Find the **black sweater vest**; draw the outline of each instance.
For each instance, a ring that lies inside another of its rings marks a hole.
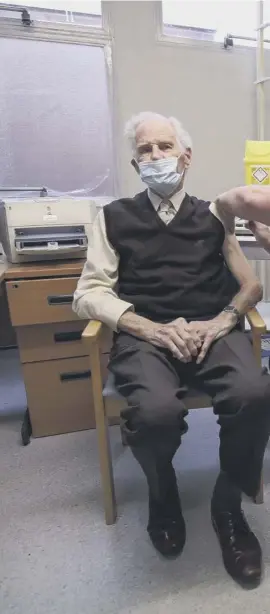
[[[104,215],[108,240],[119,255],[119,268],[118,293],[120,298],[134,304],[135,312],[154,321],[168,322],[181,316],[189,320],[213,318],[231,301],[238,288],[236,281],[226,266],[222,253],[222,247],[225,235],[223,225],[209,210],[210,203],[186,195],[179,210],[172,221],[167,225],[161,220],[152,205],[146,191],[137,195],[132,199],[121,199],[113,202],[104,208]]]

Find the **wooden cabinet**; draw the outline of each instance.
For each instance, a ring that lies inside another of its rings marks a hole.
[[[16,330],[30,416],[34,437],[64,433],[92,428],[95,426],[90,363],[86,348],[81,339],[81,334],[88,321],[81,321],[72,310],[73,295],[84,263],[75,262],[58,265],[51,264],[11,267],[10,273],[7,277],[6,286],[9,308],[12,323]],[[107,379],[107,366],[112,335],[107,330],[101,338],[101,358],[103,381]]]

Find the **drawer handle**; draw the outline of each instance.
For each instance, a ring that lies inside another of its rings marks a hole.
[[[91,376],[91,371],[89,370],[85,370],[87,371],[76,372],[72,372],[64,373],[60,374],[60,380],[63,382],[72,381],[90,378]]]
[[[68,332],[64,332],[56,333],[54,335],[54,339],[55,343],[62,343],[75,341],[79,341],[81,340],[82,332],[80,331],[72,331]]]
[[[68,294],[66,295],[56,295],[48,296],[47,299],[49,305],[62,305],[71,304],[73,301],[73,294]]]

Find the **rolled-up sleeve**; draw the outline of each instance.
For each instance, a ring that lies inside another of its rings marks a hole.
[[[226,235],[230,235],[234,234],[235,230],[235,217],[230,213],[223,210],[222,209],[216,202],[212,202],[209,208],[211,212],[222,224],[224,228],[225,232]]]
[[[117,253],[110,244],[107,237],[103,210],[101,210],[95,219],[87,255],[87,259],[75,292],[73,302],[73,309],[81,319],[92,319],[99,320],[117,332],[117,324],[119,319],[126,311],[130,309],[134,310],[133,305],[120,299],[114,290],[118,280],[118,273],[119,257]]]

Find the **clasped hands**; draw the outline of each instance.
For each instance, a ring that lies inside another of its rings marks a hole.
[[[203,361],[209,348],[214,341],[229,333],[236,324],[235,316],[227,312],[223,312],[212,320],[202,321],[193,321],[189,323],[183,318],[179,318],[167,324],[155,324],[154,329],[150,341],[155,345],[169,349],[176,358],[183,362],[188,363],[195,357],[198,364]]]

